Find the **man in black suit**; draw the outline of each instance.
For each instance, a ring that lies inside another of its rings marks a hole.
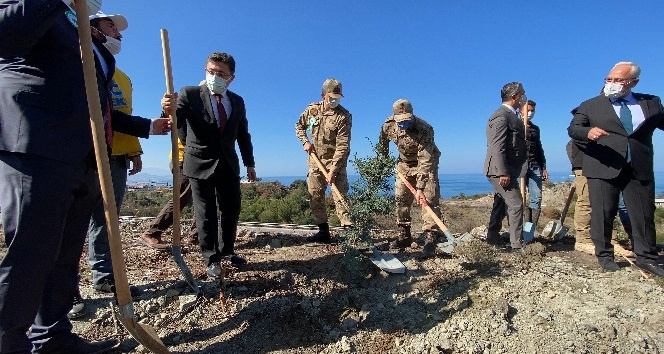
[[[118,345],[117,339],[91,343],[74,334],[67,313],[71,308],[78,281],[78,266],[92,210],[100,193],[96,178],[93,148],[75,15],[67,5],[72,1],[52,0],[35,1],[0,0],[0,128],[0,214],[8,250],[0,264],[0,353],[92,353],[107,350]],[[93,41],[98,53],[96,60],[100,100],[107,124],[107,133],[112,129],[135,136],[146,137],[151,129],[161,130],[149,120],[110,111],[110,81],[114,71],[114,58],[99,41]]]
[[[233,57],[226,53],[213,52],[207,59],[205,68],[206,76],[205,85],[183,87],[177,99],[176,113],[179,137],[185,144],[183,172],[189,179],[192,190],[196,226],[199,231],[199,244],[208,267],[207,273],[210,278],[219,278],[221,273],[220,260],[228,255],[232,264],[244,264],[247,260],[235,254],[234,247],[241,204],[239,160],[235,150],[235,142],[237,141],[247,173],[249,181],[255,181],[256,175],[252,144],[243,98],[227,89],[234,79],[235,61]],[[166,94],[162,102],[164,112],[170,112],[175,97]],[[217,224],[217,204],[220,212],[221,238]]]
[[[655,242],[653,150],[652,137],[655,129],[664,130],[664,109],[658,96],[630,92],[639,83],[640,67],[633,62],[620,62],[615,65],[606,78],[603,94],[586,101],[573,111],[573,118],[568,129],[568,134],[572,139],[587,142],[583,160],[583,174],[587,177],[590,196],[591,212],[591,236],[600,267],[608,272],[620,269],[614,260],[614,251],[611,242],[613,223],[617,212],[620,193],[622,190],[626,207],[631,219],[636,265],[660,277],[664,277],[664,270],[657,263],[658,256]]]

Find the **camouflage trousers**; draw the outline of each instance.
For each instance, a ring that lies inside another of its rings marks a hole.
[[[324,174],[316,168],[310,168],[307,177],[307,183],[311,209],[317,224],[326,223],[328,220],[325,203],[325,195],[328,185]],[[335,204],[336,213],[340,221],[342,226],[353,225],[346,207],[344,201],[339,200],[335,193],[332,194]],[[344,170],[338,172],[335,181],[336,186],[344,197],[346,197],[349,187],[347,172]]]
[[[397,221],[400,226],[410,225],[411,221],[411,217],[410,212],[414,202],[414,196],[405,184],[397,176],[395,187],[395,194]],[[431,173],[425,187],[423,192],[428,204],[437,216],[440,218],[441,214],[439,203],[440,197],[440,188],[437,174]],[[440,230],[432,217],[424,210],[422,210],[422,218],[423,222],[422,231],[435,230]],[[416,172],[407,173],[411,171],[402,172],[406,169],[399,168],[410,184],[416,187]]]

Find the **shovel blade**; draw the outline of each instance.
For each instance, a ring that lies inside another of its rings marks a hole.
[[[444,252],[448,254],[452,254],[455,246],[453,241],[449,241],[442,243],[438,243],[437,246],[439,248]]]
[[[382,270],[389,273],[400,274],[405,273],[406,269],[405,265],[390,253],[382,253],[376,249],[374,249],[372,258],[371,259],[372,263],[373,263]]]
[[[562,225],[559,220],[552,220],[547,223],[543,231],[543,232],[542,236],[547,239],[551,239],[556,240],[556,237],[558,233],[560,233],[563,228]]]
[[[150,326],[137,322],[132,318],[119,316],[120,321],[134,339],[136,339],[139,343],[152,352],[158,354],[166,354],[170,352],[158,336],[155,329]]]
[[[196,295],[201,294],[201,289],[195,280],[190,270],[184,261],[182,257],[181,246],[172,246],[172,252],[174,260],[180,269],[183,276],[188,285],[193,289]]]
[[[525,222],[523,225],[523,244],[527,244],[534,240],[535,236],[535,229],[532,222]]]
[[[569,229],[567,226],[561,226],[559,230],[555,233],[553,239],[554,241],[558,241],[565,237],[566,236]]]

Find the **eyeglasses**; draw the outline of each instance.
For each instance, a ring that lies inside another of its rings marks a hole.
[[[625,78],[627,79],[619,78],[615,78],[607,77],[604,79],[606,83],[615,83],[626,84],[634,80],[634,78]]]
[[[227,74],[223,72],[219,71],[210,70],[206,68],[205,71],[210,74],[219,77],[226,79],[228,79],[234,75],[231,74]]]

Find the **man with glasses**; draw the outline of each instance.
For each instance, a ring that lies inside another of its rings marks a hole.
[[[583,159],[583,175],[587,177],[592,211],[590,232],[600,267],[606,271],[617,271],[619,267],[614,260],[614,250],[611,242],[613,223],[618,209],[619,193],[623,193],[625,204],[631,219],[636,265],[660,277],[664,277],[664,270],[657,263],[658,256],[657,251],[654,218],[654,185],[652,136],[655,129],[664,130],[664,109],[658,96],[634,93],[630,90],[639,83],[640,67],[632,62],[619,62],[613,67],[605,81],[603,93],[582,103],[579,107],[572,111],[573,118],[568,129],[569,136],[573,139],[587,143]]]
[[[207,59],[205,69],[206,85],[182,87],[179,95],[165,95],[161,103],[165,116],[174,106],[177,97],[176,113],[179,137],[185,144],[183,169],[182,173],[188,177],[192,190],[196,226],[199,231],[199,243],[204,258],[207,263],[207,276],[213,279],[219,279],[221,275],[221,259],[228,256],[232,264],[245,264],[247,260],[235,254],[234,246],[241,204],[239,160],[234,146],[237,141],[247,173],[249,181],[255,181],[256,177],[253,147],[247,121],[244,101],[240,96],[228,90],[228,86],[233,82],[236,64],[234,58],[226,53],[214,52]],[[220,228],[217,227],[217,206],[220,212]]]

